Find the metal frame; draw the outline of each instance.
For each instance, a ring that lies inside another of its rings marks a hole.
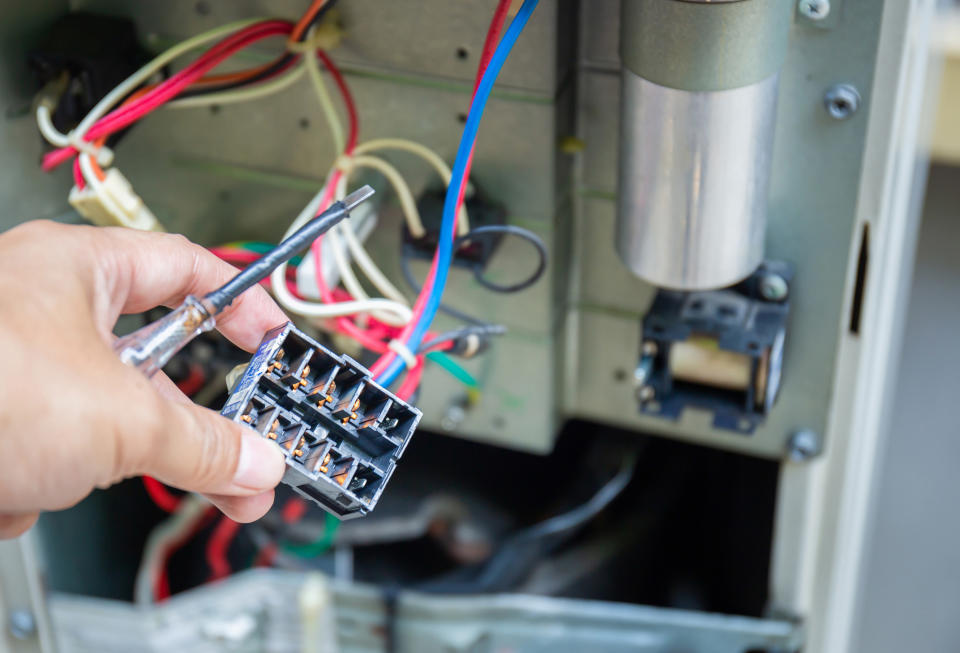
[[[807,464],[787,464],[782,468],[772,574],[775,607],[806,617],[809,650],[825,653],[843,653],[857,649],[858,603],[865,582],[862,574],[868,546],[867,537],[876,508],[873,499],[887,427],[905,313],[927,162],[921,150],[924,115],[932,106],[927,74],[930,62],[929,37],[936,1],[914,0],[908,3],[886,3],[872,101],[874,106],[864,156],[866,163],[860,179],[856,230],[869,223],[874,261],[864,300],[864,329],[860,335],[844,334],[839,352],[832,414],[823,458]],[[850,265],[845,306],[852,301],[854,265]]]
[[[797,623],[785,620],[766,620],[593,601],[510,594],[463,597],[404,593],[389,596],[376,587],[333,581],[319,583],[327,595],[305,602],[304,589],[318,585],[309,575],[299,571],[252,570],[231,577],[220,584],[206,586],[180,594],[150,610],[122,602],[57,595],[51,596],[51,612],[61,653],[101,653],[139,649],[188,652],[224,648],[228,650],[268,650],[278,652],[301,650],[301,616],[313,623],[334,623],[341,648],[351,651],[411,650],[420,653],[459,651],[514,650],[571,653],[602,651],[609,653],[665,653],[678,650],[701,651],[705,653],[739,653],[756,649],[790,652],[799,650],[803,631]]]

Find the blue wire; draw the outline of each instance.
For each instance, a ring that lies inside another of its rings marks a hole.
[[[446,193],[439,239],[437,272],[424,310],[405,344],[412,351],[416,351],[434,318],[440,305],[453,255],[453,235],[455,211],[461,187],[466,181],[465,174],[484,110],[497,76],[539,0],[525,0],[520,10],[512,21],[490,60],[475,94],[459,145],[451,178],[456,182],[449,185]],[[401,357],[396,357],[376,381],[385,387],[391,385],[403,370],[405,365]]]

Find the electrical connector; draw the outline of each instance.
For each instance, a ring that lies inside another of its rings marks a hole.
[[[403,232],[404,246],[412,257],[431,261],[437,246],[441,225],[446,192],[440,191],[428,191],[419,197],[417,203],[426,234],[420,238],[414,237],[405,226]],[[470,217],[471,230],[487,226],[502,226],[506,223],[507,213],[504,207],[497,204],[486,196],[480,189],[474,188],[474,192],[466,197],[464,201]],[[502,238],[499,234],[464,242],[454,253],[453,265],[466,268],[485,267],[496,251]]]
[[[69,203],[85,218],[98,226],[120,226],[147,231],[165,231],[156,217],[146,206],[127,179],[115,168],[111,168],[106,171],[100,192],[90,183],[82,189],[74,187],[69,194]]]
[[[285,454],[287,469],[282,482],[341,519],[360,517],[372,511],[421,418],[421,412],[374,382],[368,370],[349,357],[336,355],[288,323],[269,332],[227,401],[221,413],[235,422],[246,424],[264,437],[275,441]]]

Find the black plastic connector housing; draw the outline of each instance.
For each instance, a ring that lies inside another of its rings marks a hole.
[[[268,332],[245,372],[232,391],[221,413],[230,419],[248,425],[262,436],[276,441],[285,454],[287,468],[283,482],[340,519],[360,517],[372,511],[421,418],[421,412],[374,382],[368,370],[349,357],[336,355],[294,327],[291,322]]]
[[[428,191],[418,198],[417,205],[426,233],[422,238],[415,238],[404,223],[403,230],[403,242],[411,257],[432,260],[438,244],[446,191]],[[474,268],[478,266],[483,269],[498,247],[503,236],[488,234],[482,238],[478,238],[462,243],[454,253],[452,264],[459,267]],[[474,229],[484,226],[501,226],[505,224],[507,215],[506,210],[485,197],[480,191],[476,190],[471,197],[463,200],[470,218],[470,228]]]
[[[65,14],[49,27],[40,40],[29,52],[28,61],[36,76],[39,88],[65,75],[70,82],[57,103],[52,118],[55,126],[64,131],[71,129],[87,114],[100,99],[153,56],[139,44],[135,25],[132,20],[84,12]]]

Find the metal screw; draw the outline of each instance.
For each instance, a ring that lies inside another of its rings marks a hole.
[[[644,341],[642,345],[641,351],[642,355],[652,357],[657,355],[658,351],[658,346],[656,342],[652,341]]]
[[[796,432],[791,437],[788,443],[788,456],[791,461],[796,462],[804,462],[809,460],[819,454],[819,437],[817,433],[809,429],[805,429]]]
[[[655,396],[655,391],[653,387],[648,385],[643,385],[638,388],[636,392],[637,400],[644,403],[652,400]]]
[[[8,616],[8,625],[11,636],[18,640],[25,640],[34,636],[36,632],[37,626],[35,618],[29,610],[23,609],[13,609]]]
[[[466,411],[463,401],[455,400],[448,405],[442,418],[441,417],[440,425],[443,430],[450,432],[455,430],[464,420],[466,416]]]
[[[826,92],[824,98],[824,106],[831,117],[837,120],[843,120],[848,118],[854,114],[859,108],[861,100],[859,93],[855,87],[849,84],[843,83],[831,86]]]
[[[825,19],[830,14],[830,4],[829,0],[800,0],[798,4],[798,11],[805,17],[811,20],[818,21]]]
[[[762,277],[760,281],[760,294],[766,300],[780,302],[786,299],[789,291],[789,287],[785,279],[779,275],[773,274],[769,274]]]

